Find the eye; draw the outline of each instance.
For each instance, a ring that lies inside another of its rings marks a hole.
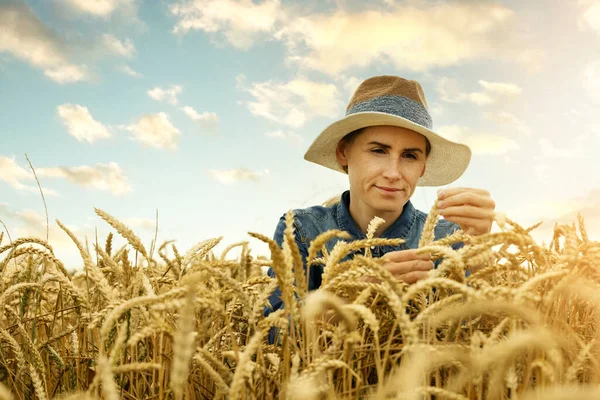
[[[376,149],[372,149],[371,152],[379,154],[385,154],[385,150],[381,148],[374,148]]]
[[[413,160],[417,160],[418,157],[417,156],[415,153],[405,153],[404,152],[403,157],[406,158]]]

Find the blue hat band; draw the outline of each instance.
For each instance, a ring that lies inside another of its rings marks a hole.
[[[408,98],[401,96],[381,96],[356,104],[346,111],[346,116],[357,113],[364,112],[378,112],[390,114],[407,119],[430,130],[432,129],[432,119],[426,108],[422,105]]]

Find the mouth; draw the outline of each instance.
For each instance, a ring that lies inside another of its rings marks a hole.
[[[377,188],[384,192],[389,193],[396,193],[402,191],[402,189],[393,188],[380,186],[376,186],[376,188]]]

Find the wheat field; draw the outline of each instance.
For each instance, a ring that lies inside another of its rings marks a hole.
[[[254,257],[247,242],[230,244],[220,255],[213,252],[221,237],[203,241],[183,252],[170,241],[147,248],[132,230],[101,209],[94,211],[128,243],[119,249],[113,248],[113,233],[89,249],[60,222],[56,221],[79,249],[85,268],[71,275],[46,241],[32,237],[10,239],[0,234],[0,399],[66,398],[73,399],[271,399],[549,399],[600,398],[598,323],[600,302],[600,243],[589,239],[581,217],[571,225],[557,225],[548,245],[536,243],[530,233],[536,226],[525,228],[501,215],[496,218],[499,231],[474,238],[460,233],[432,242],[437,215],[434,204],[420,242],[419,250],[444,260],[428,278],[410,286],[394,279],[369,252],[370,246],[397,244],[402,240],[372,238],[379,221],[373,220],[366,240],[351,242],[342,240],[328,253],[324,245],[333,238],[348,238],[344,232],[332,231],[321,234],[310,246],[307,265],[325,265],[322,288],[308,293],[302,260],[293,238],[293,214],[289,211],[282,249],[268,237],[251,231],[250,236],[268,243],[272,257]],[[277,284],[282,290],[284,308],[264,317],[263,309]],[[366,252],[349,261],[342,261],[350,251],[363,248]],[[273,266],[278,278],[265,277],[262,267]],[[280,334],[276,344],[269,344],[268,335],[273,328]],[[462,241],[466,245],[456,252],[449,245]],[[464,271],[476,266],[483,267],[467,277]],[[239,257],[229,256],[233,248],[241,251]]]

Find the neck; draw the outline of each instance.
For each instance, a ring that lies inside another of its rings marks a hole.
[[[366,235],[368,226],[372,219],[376,216],[382,218],[385,222],[381,224],[375,233],[374,237],[378,237],[390,227],[400,216],[402,214],[403,208],[396,211],[383,211],[374,209],[359,199],[350,192],[350,201],[349,210],[352,217],[362,232]]]

